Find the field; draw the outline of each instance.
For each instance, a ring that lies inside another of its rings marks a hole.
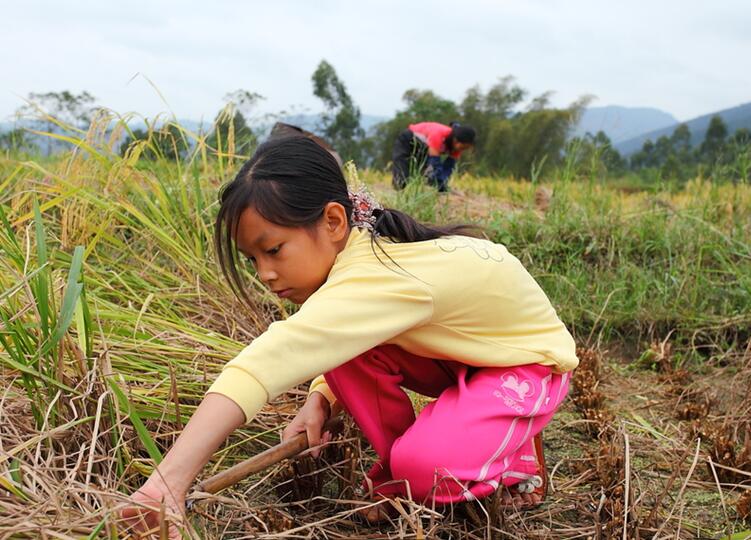
[[[544,434],[552,489],[545,506],[531,512],[501,511],[494,500],[438,511],[402,500],[400,517],[376,530],[351,519],[360,473],[373,457],[350,424],[318,463],[308,458],[274,467],[215,496],[196,496],[185,537],[208,538],[662,538],[747,538],[751,531],[751,186],[694,179],[683,185],[667,184],[640,188],[559,171],[532,182],[461,175],[452,182],[456,191],[445,197],[418,185],[396,194],[382,171],[361,171],[360,176],[384,202],[431,222],[471,222],[482,226],[489,238],[506,244],[540,282],[577,340],[581,361],[567,405]],[[184,160],[142,159],[143,142],[124,157],[113,150],[123,124],[108,132],[103,121],[68,137],[74,148],[53,158],[0,155],[0,423],[0,538],[126,538],[116,519],[125,497],[144,481],[185,423],[221,366],[274,320],[287,316],[293,308],[264,291],[249,272],[255,309],[250,312],[233,298],[214,261],[210,242],[218,188],[242,162],[231,155],[213,155],[200,141]],[[263,409],[253,422],[234,434],[202,473],[202,479],[278,442],[278,433],[304,399],[305,389],[299,387]]]

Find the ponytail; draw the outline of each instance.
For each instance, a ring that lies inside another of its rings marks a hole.
[[[481,229],[477,226],[466,224],[443,226],[423,225],[407,214],[395,209],[385,208],[381,210],[375,209],[373,214],[376,219],[374,227],[376,233],[381,236],[390,238],[399,243],[409,243],[435,239],[445,236],[460,234],[475,236]]]
[[[438,239],[445,236],[456,235],[478,236],[482,229],[476,225],[464,224],[444,226],[434,226],[420,223],[406,213],[390,208],[374,210],[373,214],[376,219],[374,230],[375,234],[371,234],[371,246],[376,257],[381,263],[385,264],[376,251],[376,246],[393,265],[412,277],[416,277],[398,264],[388,253],[379,241],[379,237],[383,236],[399,243],[407,243]]]

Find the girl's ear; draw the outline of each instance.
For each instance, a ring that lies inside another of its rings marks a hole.
[[[325,206],[323,217],[325,229],[332,241],[337,242],[345,238],[349,227],[349,223],[345,208],[342,204],[335,202],[330,202]]]

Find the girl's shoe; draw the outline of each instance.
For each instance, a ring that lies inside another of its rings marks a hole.
[[[360,508],[355,514],[357,520],[358,520],[364,524],[372,526],[386,522],[390,522],[397,518],[399,514],[397,510],[389,500],[384,500],[382,503],[372,506]]]
[[[513,508],[519,510],[529,510],[534,509],[542,505],[547,494],[548,482],[542,439],[542,431],[534,437],[534,449],[538,467],[538,474],[531,477],[511,486],[503,488],[506,492],[502,494],[503,499],[501,506],[505,508]],[[536,495],[534,503],[529,501],[530,497],[525,497],[523,494]]]
[[[398,516],[398,512],[396,508],[389,498],[375,493],[373,481],[367,474],[363,481],[363,485],[355,490],[355,495],[362,499],[374,502],[381,501],[380,504],[362,507],[357,510],[353,516],[355,520],[363,524],[371,526],[386,522],[391,521]]]

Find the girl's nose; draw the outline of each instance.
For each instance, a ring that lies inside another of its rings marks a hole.
[[[259,267],[257,271],[259,279],[267,284],[274,280],[278,277],[276,272],[272,268],[264,267]]]

